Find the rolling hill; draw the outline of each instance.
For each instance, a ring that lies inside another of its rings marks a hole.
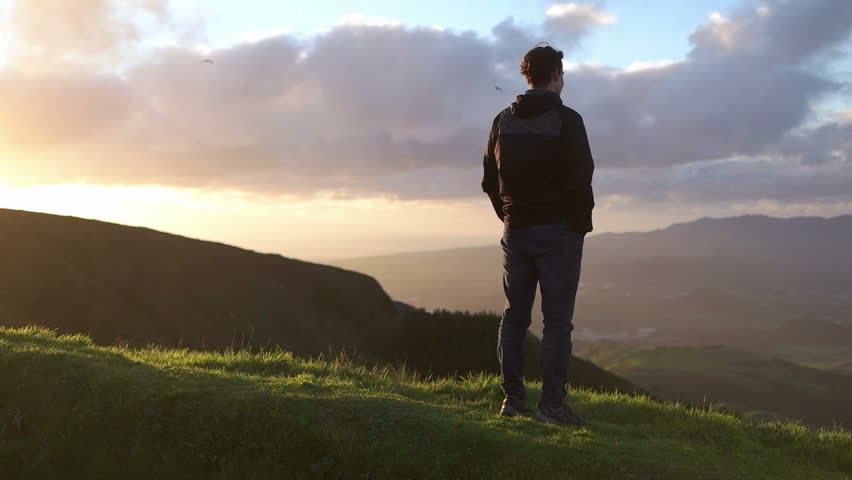
[[[71,217],[0,209],[0,247],[4,267],[0,272],[0,326],[40,325],[64,333],[85,333],[104,346],[119,343],[134,346],[156,345],[208,349],[280,347],[299,355],[344,352],[360,364],[405,363],[408,369],[424,376],[461,376],[478,372],[499,373],[496,346],[499,317],[446,311],[433,313],[397,307],[374,278],[360,273],[151,230]],[[637,387],[582,360],[574,359],[571,380],[575,385],[607,391],[635,391]],[[528,379],[540,378],[540,339],[529,335],[525,353]]]
[[[805,318],[800,318],[785,323],[777,328],[768,335],[765,341],[774,344],[780,344],[803,345],[819,347],[852,347],[852,328],[834,323],[820,320]]]
[[[801,366],[852,375],[852,327],[810,318],[798,318],[785,323],[773,330],[763,334],[756,340],[741,341],[741,348],[747,348],[767,356],[776,357]]]
[[[277,349],[256,354],[245,351],[199,352],[184,349],[100,347],[84,336],[58,336],[42,328],[0,329],[0,469],[4,479],[59,478],[255,478],[396,479],[400,478],[679,479],[843,479],[852,475],[852,436],[841,429],[813,431],[791,422],[756,423],[713,409],[698,409],[639,396],[571,389],[572,406],[590,420],[589,426],[573,429],[538,423],[528,418],[503,418],[496,414],[502,397],[495,377],[485,374],[423,382],[398,369],[369,369],[338,359],[301,358]]]
[[[672,401],[685,401],[697,404],[708,402],[724,404],[746,415],[758,418],[788,417],[800,419],[810,425],[830,426],[839,425],[848,428],[852,425],[852,412],[849,408],[849,401],[852,396],[852,377],[842,373],[800,366],[778,358],[728,346],[642,347],[615,344],[610,342],[578,343],[575,352],[583,358],[630,380],[658,397]]]
[[[278,344],[300,353],[314,353],[332,346],[358,346],[366,353],[372,345],[385,341],[385,335],[393,333],[397,309],[377,281],[367,275],[332,267],[141,228],[72,217],[0,209],[0,250],[4,266],[0,274],[0,324],[10,326],[37,324],[67,332],[86,333],[103,345],[118,341],[136,345],[151,343],[170,346],[223,348],[243,344]]]
[[[401,328],[394,341],[377,350],[382,357],[395,364],[404,362],[408,368],[425,376],[451,377],[458,378],[466,375],[482,373],[500,375],[500,365],[496,358],[497,333],[500,320],[499,316],[487,313],[470,313],[439,310],[428,312],[421,310],[401,311]],[[607,392],[617,391],[625,393],[648,393],[631,383],[598,367],[590,362],[573,355],[569,368],[569,382],[572,386]],[[541,340],[528,332],[524,345],[524,375],[527,380],[540,381],[542,373],[541,366]]]

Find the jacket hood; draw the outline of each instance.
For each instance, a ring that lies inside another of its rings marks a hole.
[[[516,97],[516,101],[511,103],[510,110],[513,115],[520,117],[529,117],[538,115],[563,104],[559,95],[553,92],[546,90],[539,90],[531,89]]]

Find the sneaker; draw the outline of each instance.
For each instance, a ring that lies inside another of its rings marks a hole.
[[[506,416],[529,415],[532,413],[532,409],[527,404],[526,400],[516,397],[507,395],[504,399],[500,413],[500,415]]]
[[[567,404],[563,403],[560,407],[552,407],[543,405],[538,408],[535,416],[535,420],[545,423],[570,426],[576,426],[587,425],[588,421],[572,412]]]

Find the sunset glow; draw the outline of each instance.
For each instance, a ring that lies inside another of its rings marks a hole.
[[[480,187],[483,149],[491,119],[527,87],[517,70],[522,53],[541,40],[564,49],[565,85],[561,99],[584,117],[596,165],[594,232],[649,230],[702,217],[748,214],[832,216],[852,212],[852,124],[850,120],[850,23],[844,15],[804,2],[767,2],[757,5],[737,0],[662,2],[644,8],[626,0],[601,3],[445,2],[427,7],[409,2],[316,2],[310,5],[260,0],[249,8],[225,0],[129,2],[98,0],[90,2],[50,2],[0,1],[0,207],[83,217],[151,228],[306,259],[320,259],[494,243],[502,227]],[[790,20],[814,27],[806,42],[792,49],[783,33]]]

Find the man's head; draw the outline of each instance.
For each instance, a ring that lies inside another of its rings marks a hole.
[[[520,65],[520,72],[525,78],[530,87],[546,89],[554,92],[560,94],[563,87],[563,71],[562,64],[563,52],[555,49],[543,42],[526,53]]]

